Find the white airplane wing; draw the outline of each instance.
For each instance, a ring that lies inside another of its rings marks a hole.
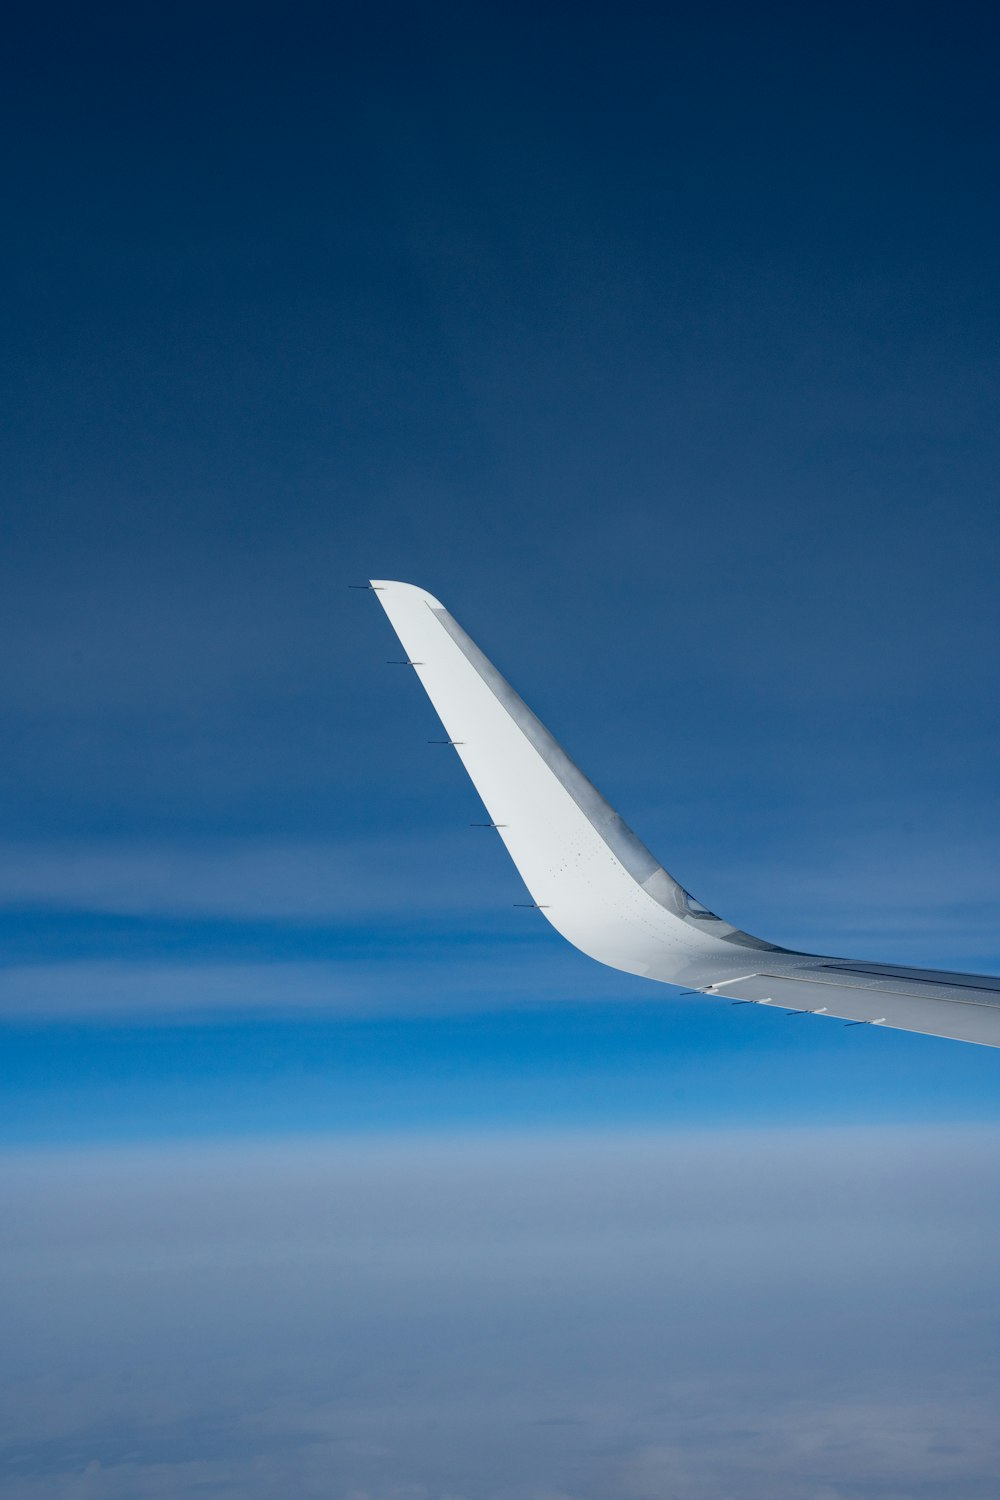
[[[376,580],[372,584],[403,647],[403,659],[417,673],[453,744],[536,905],[556,930],[587,955],[614,968],[709,995],[1000,1047],[1000,979],[798,953],[748,935],[708,911],[674,880],[620,818],[438,600],[415,585]]]

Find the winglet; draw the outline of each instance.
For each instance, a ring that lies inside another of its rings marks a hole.
[[[677,984],[698,984],[710,970],[715,978],[733,966],[746,973],[747,949],[773,951],[773,947],[736,930],[695,901],[657,861],[440,602],[424,590],[406,583],[378,580],[372,585],[413,666],[538,908],[562,935],[590,956],[616,968]]]

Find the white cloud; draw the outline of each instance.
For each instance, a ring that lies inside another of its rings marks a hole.
[[[8,1416],[8,1464],[0,1478],[2,1500],[158,1500],[210,1494],[238,1500],[350,1500],[827,1500],[916,1500],[920,1495],[992,1500],[998,1457],[994,1398],[1000,1363],[991,1317],[1000,1229],[997,1131],[863,1130],[370,1141],[27,1154],[0,1160],[6,1217],[0,1260],[0,1303],[6,1334],[0,1401]]]

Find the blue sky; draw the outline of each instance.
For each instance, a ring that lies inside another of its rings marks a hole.
[[[989,1064],[972,1051],[892,1037],[850,1046],[822,1026],[787,1039],[757,1017],[644,1011],[667,993],[594,970],[511,907],[519,887],[500,850],[468,828],[478,803],[449,756],[424,744],[436,727],[417,685],[383,666],[394,643],[374,602],[346,586],[374,575],[410,578],[439,593],[672,872],[739,925],[793,946],[989,971],[997,966],[997,609],[995,201],[986,192],[996,128],[984,13],[883,8],[602,10],[447,8],[362,14],[304,5],[290,18],[267,6],[143,17],[126,9],[19,22],[6,107],[19,148],[11,174],[3,571],[3,1017],[14,1058],[77,1049],[71,1135],[162,1134],[172,1116],[169,1052],[136,1044],[121,1077],[106,1077],[104,1026],[217,1030],[214,1054],[234,1130],[257,1120],[248,1063],[260,1025],[279,1027],[286,1055],[335,1057],[343,1019],[373,1026],[367,1064],[426,1039],[429,1110],[441,1107],[436,1047],[476,1072],[516,1055],[506,1097],[516,1112],[522,1050],[546,1049],[554,1002],[571,1008],[576,1047],[656,1050],[672,1015],[679,1049],[711,1078],[711,1058],[747,1053],[747,1101],[773,1068],[773,1109],[784,1118],[797,1071],[817,1073],[810,1109],[855,1113],[874,1047],[888,1049],[875,1112],[981,1114]],[[14,1063],[13,1134],[50,1139],[58,1113],[44,1073]],[[495,1060],[475,1029],[441,1032],[439,1014],[499,1016]],[[733,1090],[708,1088],[697,1114],[728,1113]],[[150,1084],[145,1118],[127,1099],[137,1081]]]
[[[836,1344],[860,1285],[833,1275],[815,1337],[842,1351],[790,1416],[791,1390],[732,1394],[747,1430],[765,1434],[763,1454],[683,1405],[699,1381],[722,1378],[727,1329],[765,1362],[776,1297],[766,1267],[783,1263],[782,1215],[748,1239],[719,1210],[719,1235],[733,1234],[762,1288],[743,1330],[677,1316],[683,1355],[661,1395],[664,1428],[626,1381],[581,1385],[564,1414],[592,1443],[575,1469],[547,1448],[513,1478],[485,1454],[452,1473],[412,1434],[461,1405],[461,1299],[440,1313],[455,1356],[398,1437],[410,1471],[307,1457],[288,1435],[330,1421],[340,1388],[274,1378],[238,1435],[213,1405],[152,1441],[159,1413],[179,1406],[168,1321],[145,1330],[165,1369],[129,1415],[129,1361],[109,1344],[89,1383],[74,1371],[88,1346],[81,1310],[94,1290],[72,1250],[94,1215],[106,1217],[118,1265],[147,1253],[128,1225],[138,1180],[163,1183],[165,1204],[203,1156],[254,1178],[264,1218],[281,1213],[281,1180],[321,1152],[349,1151],[396,1208],[370,1230],[387,1244],[427,1245],[446,1302],[448,1213],[431,1227],[412,1224],[397,1156],[435,1140],[431,1194],[472,1215],[463,1150],[497,1183],[548,1141],[614,1141],[586,1203],[537,1232],[551,1246],[599,1234],[610,1184],[648,1151],[738,1151],[744,1132],[773,1143],[792,1180],[809,1180],[795,1143],[812,1131],[834,1141],[818,1180],[840,1182],[838,1162],[885,1156],[911,1186],[913,1215],[940,1201],[956,1170],[968,1192],[953,1206],[985,1289],[998,1120],[997,1053],[672,996],[670,990],[597,968],[514,904],[522,891],[410,674],[385,667],[395,642],[375,601],[348,585],[396,576],[433,590],[673,874],[727,920],[791,947],[1000,973],[995,16],[986,7],[173,5],[168,12],[113,5],[13,13],[0,104],[6,161],[0,609],[0,1152],[64,1309],[53,1447],[8,1491],[70,1500],[183,1494],[721,1500],[733,1489],[814,1500],[917,1494],[922,1471],[952,1495],[986,1495],[992,1460],[970,1423],[997,1372],[974,1335],[977,1314],[943,1278],[947,1256],[927,1227],[910,1282],[941,1342],[917,1352],[954,1376],[940,1411],[908,1384],[891,1412],[883,1402],[913,1356],[909,1305],[886,1311],[885,1338],[899,1357],[865,1385],[863,1345]],[[861,1178],[846,1188],[836,1234],[868,1257],[898,1251]],[[239,1253],[209,1214],[177,1264],[224,1268],[251,1255],[260,1225],[238,1214]],[[389,1361],[335,1418],[358,1435],[393,1406]],[[275,1311],[260,1298],[218,1331],[220,1371]],[[346,1348],[380,1338],[378,1277],[368,1282]],[[962,1454],[945,1474],[914,1444],[935,1422]],[[854,1469],[795,1467],[841,1432]],[[199,1273],[176,1287],[182,1321],[205,1306]],[[622,1315],[630,1329],[660,1303],[645,1281]],[[595,1283],[571,1290],[555,1317],[578,1320]],[[133,1424],[151,1444],[140,1475],[125,1460]],[[660,1226],[633,1222],[638,1253],[658,1254]],[[953,1145],[920,1175],[932,1125]],[[746,1157],[766,1203],[769,1147]],[[307,1167],[290,1213],[307,1238]],[[715,1353],[714,1376],[693,1354],[699,1330]],[[858,1412],[899,1437],[881,1450]],[[75,1169],[93,1194],[64,1200]]]

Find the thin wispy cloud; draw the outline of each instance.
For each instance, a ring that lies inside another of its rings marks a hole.
[[[217,1019],[230,1015],[291,1017],[304,1014],[357,1017],[457,1014],[569,1001],[615,999],[621,995],[620,980],[552,947],[512,943],[512,951],[500,954],[479,943],[460,956],[411,945],[401,951],[379,952],[377,943],[368,942],[369,956],[329,960],[175,963],[80,959],[58,964],[40,963],[0,967],[0,1019],[11,1021],[99,1018],[141,1021],[162,1017]],[[635,991],[649,995],[650,987],[638,984]]]
[[[476,863],[473,830],[464,840],[446,831],[402,829],[376,838],[305,841],[246,839],[124,842],[24,843],[0,845],[0,907],[27,908],[37,907],[143,916],[271,918],[294,922],[343,921],[378,913],[399,914],[483,907],[497,880],[490,878],[490,861],[479,861],[481,874],[478,888],[469,878]],[[433,881],[418,878],[429,867],[435,872]],[[516,874],[510,874],[509,889],[519,890]]]

